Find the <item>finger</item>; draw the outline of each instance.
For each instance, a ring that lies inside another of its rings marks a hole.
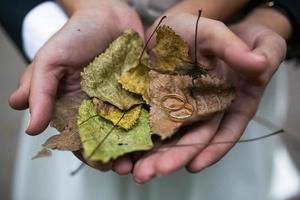
[[[212,140],[210,145],[208,146],[201,152],[187,165],[187,169],[191,172],[198,172],[220,160],[236,143],[217,144],[213,144],[213,143],[225,141],[238,141],[246,127],[247,124],[250,118],[246,116],[239,113],[231,113],[225,115],[221,123],[221,125],[216,136]]]
[[[99,162],[95,161],[86,160],[86,163],[93,168],[97,169],[104,172],[108,171],[112,169],[112,164],[113,166],[112,162],[104,163]]]
[[[35,66],[32,77],[30,89],[29,103],[30,111],[30,119],[28,127],[26,133],[31,135],[35,135],[40,133],[45,130],[48,125],[52,115],[55,100],[58,86],[58,84],[63,75],[63,67],[59,66],[54,66],[48,65],[44,62],[36,61],[34,64]]]
[[[174,147],[169,149],[160,155],[155,164],[155,173],[158,175],[166,175],[179,169],[184,166],[200,152],[206,147],[209,142],[214,136],[221,120],[222,115],[220,114],[210,120],[196,125],[183,136],[177,143],[177,145],[187,145],[195,143],[203,143],[203,145],[194,145],[182,147]]]
[[[28,108],[28,101],[30,86],[31,78],[32,76],[33,66],[34,65],[30,64],[22,75],[20,79],[18,89],[14,91],[11,95],[9,99],[9,105],[13,108],[18,110],[22,110]]]
[[[157,175],[159,176],[167,174],[177,170],[183,166],[200,150],[206,145],[195,148],[196,147],[181,147],[168,149],[163,146],[156,148],[159,150],[150,153],[145,156],[137,162],[134,168],[134,178],[136,182],[141,183],[147,182]],[[182,144],[186,144],[195,143],[195,141],[200,141],[205,143],[205,140],[209,141],[212,136],[210,138],[208,131],[205,135],[206,129],[205,130],[206,125],[209,126],[209,122],[202,124],[201,127],[201,132],[197,132],[200,127],[198,127],[192,130],[178,142],[174,142],[168,145]],[[221,117],[218,116],[210,122],[212,124],[219,121]]]
[[[139,184],[145,183],[155,177],[155,168],[154,163],[155,165],[156,160],[161,154],[163,152],[159,151],[150,151],[144,155],[135,163],[133,171],[133,177],[135,182]]]
[[[73,150],[73,154],[80,160],[87,165],[88,165],[93,168],[97,169],[101,171],[107,171],[111,170],[112,166],[112,162],[104,163],[99,162],[97,161],[93,161],[86,159],[84,155],[84,151],[81,149],[82,150],[74,151]]]
[[[199,31],[198,41],[199,47],[198,51],[203,54],[213,55],[221,59],[226,63],[232,68],[242,74],[249,76],[254,76],[262,73],[265,71],[264,58],[251,52],[251,51],[247,44],[243,41],[230,30],[227,26],[220,22],[214,21],[206,21],[208,22],[199,25],[199,30],[201,27],[206,31]]]
[[[268,81],[271,76],[277,69],[280,64],[284,59],[286,55],[286,51],[287,47],[286,43],[284,39],[278,35],[272,32],[267,32],[256,40],[255,45],[253,51],[254,54],[260,56],[264,58],[264,64],[267,68],[269,70],[267,74],[266,81],[267,79]]]
[[[133,165],[131,161],[127,156],[122,156],[124,157],[119,158],[113,162],[112,168],[113,170],[114,171],[120,175],[123,176],[123,175],[127,175],[132,171]]]

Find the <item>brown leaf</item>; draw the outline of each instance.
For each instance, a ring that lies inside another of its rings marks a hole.
[[[49,157],[53,154],[52,153],[49,149],[45,148],[42,149],[42,150],[37,153],[33,158],[32,156],[32,160],[39,158]]]
[[[51,125],[58,130],[60,134],[52,136],[43,144],[43,147],[51,149],[65,150],[70,151],[76,151],[81,149],[81,143],[78,131],[77,124],[78,109],[80,105],[83,100],[89,98],[82,92],[72,96],[64,96],[57,101],[56,103]]]
[[[49,138],[47,140],[42,146],[46,148],[53,149],[54,151],[54,149],[66,151],[76,151],[80,149],[81,149],[81,142],[77,128],[77,126],[74,126],[73,122],[69,122],[68,124],[63,131],[60,132],[60,134],[52,136]]]
[[[150,80],[150,93],[151,103],[150,118],[152,130],[154,134],[160,135],[162,139],[170,137],[183,125],[191,124],[193,122],[201,120],[207,120],[215,114],[224,111],[230,104],[234,97],[234,91],[230,84],[215,77],[213,78],[208,75],[195,78],[185,75],[173,75],[161,74],[154,71],[149,72]]]

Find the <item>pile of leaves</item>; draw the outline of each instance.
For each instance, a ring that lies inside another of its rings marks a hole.
[[[132,30],[127,30],[109,45],[105,52],[96,57],[81,73],[81,85],[82,91],[76,95],[70,96],[64,96],[57,101],[51,125],[61,133],[51,137],[42,145],[46,149],[53,149],[73,151],[83,149],[84,155],[91,160],[105,163],[127,153],[144,150],[150,150],[153,146],[151,135],[156,134],[163,140],[171,137],[181,127],[202,120],[207,120],[217,113],[222,112],[230,105],[234,97],[234,91],[231,84],[221,78],[210,75],[198,64],[190,59],[188,44],[168,26],[160,26],[156,32],[156,45],[151,51],[151,65],[148,54],[143,52],[144,44],[138,34]]]

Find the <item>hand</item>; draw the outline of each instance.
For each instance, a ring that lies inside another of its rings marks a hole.
[[[97,55],[105,50],[109,44],[121,34],[126,28],[133,28],[143,37],[144,33],[142,24],[136,12],[121,1],[99,1],[96,5],[89,7],[86,1],[84,9],[78,8],[72,15],[66,24],[41,48],[32,62],[27,68],[20,79],[19,86],[17,90],[11,95],[9,102],[11,106],[16,109],[25,109],[29,107],[30,113],[30,122],[26,132],[31,135],[35,135],[40,133],[47,127],[52,116],[53,109],[57,94],[62,95],[75,95],[80,89],[80,71]],[[102,169],[106,169],[110,166],[104,166],[96,164],[94,166]]]
[[[223,141],[236,141],[240,138],[248,123],[255,113],[266,85],[284,58],[286,50],[286,45],[284,40],[280,36],[263,26],[257,26],[246,21],[231,27],[232,31],[223,24],[223,23],[205,18],[201,18],[199,22],[198,43],[198,47],[197,51],[200,63],[210,67],[214,67],[217,72],[231,79],[236,90],[236,98],[228,110],[224,113],[220,114],[209,120],[204,122],[200,122],[192,126],[175,144],[207,143],[208,145],[171,148],[160,151],[150,152],[138,160],[134,167],[133,173],[135,181],[142,184],[157,175],[166,175],[179,169],[184,166],[191,172],[198,172],[218,161],[231,149],[234,144],[213,144],[214,142]],[[182,14],[167,19],[165,23],[171,27],[189,43],[192,52],[193,52],[194,36],[196,17],[188,14]],[[148,32],[152,33],[153,28]]]

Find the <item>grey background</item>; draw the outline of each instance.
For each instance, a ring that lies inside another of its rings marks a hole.
[[[8,37],[3,31],[2,27],[0,25],[0,200],[10,200],[10,195],[11,183],[14,167],[14,160],[17,148],[19,131],[22,114],[22,111],[15,111],[9,108],[8,101],[9,94],[17,87],[17,81],[22,72],[26,66],[25,62],[12,44]]]

